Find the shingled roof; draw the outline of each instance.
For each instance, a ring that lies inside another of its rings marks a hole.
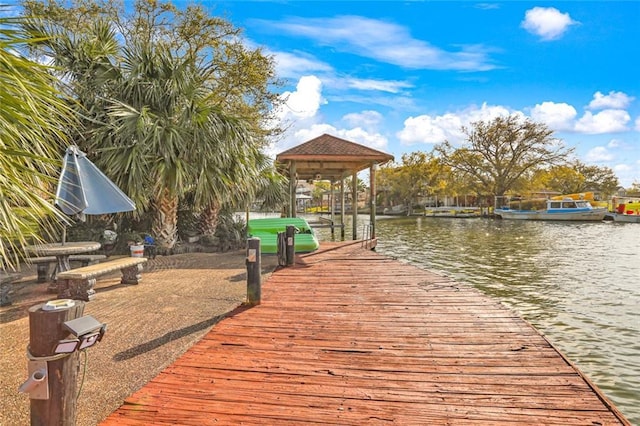
[[[393,161],[394,157],[389,154],[343,139],[328,134],[324,134],[283,152],[277,155],[276,159],[278,163],[290,166],[294,162],[298,179],[305,180],[313,178],[320,175],[326,178],[338,179],[371,167],[375,163],[380,164]]]

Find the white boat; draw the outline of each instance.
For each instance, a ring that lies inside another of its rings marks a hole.
[[[613,218],[614,222],[629,223],[640,223],[640,201],[635,201],[631,200],[624,203],[620,203],[616,208],[616,212],[610,215]]]
[[[473,218],[481,216],[481,212],[479,208],[475,207],[459,207],[450,206],[446,207],[440,207],[426,208],[424,212],[424,217],[449,218]]]
[[[534,209],[524,210],[511,208],[507,207],[503,208],[496,208],[494,214],[503,219],[532,220],[574,221],[602,221],[607,213],[607,208],[594,208],[589,201],[583,200],[563,199],[565,200],[546,200],[546,208],[542,209]]]
[[[614,222],[627,223],[640,223],[640,215],[636,215],[622,214],[616,213],[611,215],[613,219]]]

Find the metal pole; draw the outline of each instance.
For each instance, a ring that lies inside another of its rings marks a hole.
[[[248,304],[253,305],[261,304],[261,255],[260,238],[252,237],[247,240],[247,255],[246,259],[247,275],[247,300]]]
[[[294,264],[295,248],[295,226],[291,225],[287,225],[286,230],[286,258],[287,266],[291,266]]]

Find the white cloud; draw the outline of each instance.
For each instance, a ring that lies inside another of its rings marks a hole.
[[[622,92],[617,92],[611,91],[608,95],[604,95],[599,91],[594,94],[594,98],[590,103],[588,107],[593,110],[608,109],[624,109],[628,107],[635,98],[629,96]]]
[[[412,87],[412,85],[408,83],[400,81],[364,79],[357,79],[351,78],[346,80],[346,84],[351,88],[362,90],[366,90],[379,91],[391,93],[399,93],[403,89]]]
[[[614,160],[615,156],[611,153],[610,153],[606,147],[598,146],[588,151],[585,157],[585,161],[591,163],[597,163],[608,162]]]
[[[260,20],[259,25],[290,34],[311,39],[322,45],[328,45],[340,50],[410,69],[426,69],[476,71],[485,71],[495,68],[488,57],[488,49],[478,45],[462,46],[458,51],[448,51],[412,37],[407,27],[389,22],[357,16],[337,16],[330,18],[293,18],[278,22]]]
[[[323,100],[322,91],[322,82],[315,76],[301,77],[294,92],[284,92],[281,96],[287,99],[287,103],[276,115],[280,121],[279,125],[286,129],[285,133],[279,141],[268,146],[267,155],[274,157],[282,151],[326,133],[381,150],[385,149],[388,143],[387,139],[377,131],[377,127],[384,117],[379,112],[370,110],[359,113],[346,114],[342,120],[348,124],[350,128],[339,128],[327,123],[320,123],[321,118],[319,111],[322,104],[327,103]]]
[[[302,143],[326,133],[341,138],[379,150],[383,150],[387,147],[388,141],[384,136],[378,133],[371,133],[359,127],[348,129],[339,129],[328,124],[317,124],[308,128],[297,130],[290,141],[292,146]]]
[[[636,131],[640,131],[640,116],[638,117],[637,117],[635,121],[635,125],[634,127]]]
[[[555,8],[535,7],[525,12],[525,18],[520,25],[527,31],[538,36],[545,41],[554,40],[560,38],[567,30],[570,26],[578,23],[571,19],[568,13],[562,13]]]
[[[404,123],[404,128],[399,132],[396,135],[402,144],[409,145],[420,143],[435,144],[444,142],[446,140],[455,144],[461,143],[466,137],[460,129],[464,126],[469,127],[472,123],[480,121],[489,121],[494,119],[499,116],[506,116],[511,113],[507,108],[500,106],[488,106],[484,103],[481,108],[472,107],[462,111],[435,116],[425,115],[407,118]],[[520,112],[515,114],[523,115]]]
[[[328,64],[319,60],[314,57],[303,52],[297,52],[293,53],[285,52],[269,52],[268,54],[273,55],[275,59],[276,71],[278,76],[284,78],[297,78],[302,75],[313,73],[329,73],[333,72],[333,68]]]
[[[470,125],[475,122],[482,121],[491,121],[498,117],[504,117],[512,114],[524,119],[524,114],[518,111],[512,111],[501,105],[489,106],[484,102],[480,108],[473,106],[468,108],[462,112],[465,121],[465,125]]]
[[[612,139],[612,141],[611,139],[607,145],[607,148],[618,148],[624,145],[620,141],[616,139]]]
[[[577,115],[576,109],[572,106],[565,103],[544,102],[536,105],[531,111],[531,117],[534,121],[546,124],[549,128],[557,131],[572,130],[574,125],[574,121]]]
[[[397,135],[398,139],[405,145],[409,145],[417,143],[430,143],[435,144],[444,142],[446,140],[458,140],[464,136],[460,131],[462,124],[460,117],[454,114],[447,114],[434,117],[427,115],[423,115],[416,117],[409,117],[404,122],[404,127]]]
[[[626,124],[630,121],[630,116],[625,110],[607,109],[594,114],[588,111],[576,122],[575,130],[582,133],[593,134],[599,134],[613,132],[622,132],[627,130]]]
[[[614,165],[612,168],[614,172],[618,178],[620,183],[624,187],[629,187],[635,182],[640,182],[640,173],[638,172],[640,164],[638,162],[635,164],[625,164],[623,163]]]
[[[280,96],[287,101],[285,103],[277,114],[280,119],[283,120],[289,117],[296,118],[307,118],[315,116],[321,104],[325,102],[322,97],[322,82],[315,76],[303,76],[299,81],[294,92],[285,92]]]
[[[363,127],[370,130],[377,129],[378,125],[383,122],[383,115],[376,111],[369,110],[367,111],[363,111],[359,113],[353,113],[345,115],[342,119],[349,125],[353,127]]]

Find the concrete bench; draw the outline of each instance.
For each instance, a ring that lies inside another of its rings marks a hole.
[[[48,281],[51,275],[50,272],[50,265],[56,263],[57,261],[55,256],[45,256],[41,257],[32,257],[26,259],[28,263],[37,265],[37,282],[44,282]],[[68,260],[80,262],[83,267],[97,263],[102,260],[106,259],[106,256],[102,254],[89,254],[85,255],[70,255]]]
[[[59,273],[58,272],[57,278],[58,298],[69,298],[89,301],[94,297],[95,293],[94,286],[97,277],[115,271],[120,270],[122,274],[121,284],[138,284],[141,279],[141,272],[143,269],[143,264],[147,262],[147,258],[135,257],[125,257],[111,260]]]
[[[0,306],[6,306],[11,305],[12,301],[11,298],[12,284],[19,279],[20,275],[18,274],[13,274],[0,271]]]

